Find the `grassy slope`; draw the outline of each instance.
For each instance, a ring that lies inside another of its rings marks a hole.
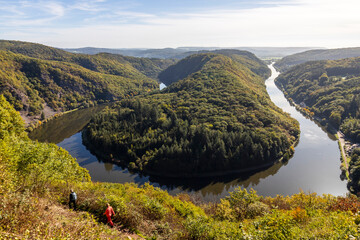
[[[267,95],[263,79],[241,64],[224,55],[210,53],[191,56],[175,65],[183,69],[184,64],[198,66],[200,70],[173,84],[161,92],[156,94],[121,102],[114,107],[95,117],[85,133],[85,138],[91,143],[102,147],[104,151],[122,159],[126,156],[125,164],[133,168],[153,174],[215,174],[224,173],[228,170],[244,170],[250,167],[257,167],[269,164],[285,155],[291,154],[291,146],[296,140],[299,129],[297,123],[273,104]]]
[[[288,70],[293,66],[309,61],[328,60],[336,60],[344,58],[359,57],[360,55],[360,48],[342,48],[338,49],[316,50],[311,50],[299,53],[294,54],[283,58],[280,61],[276,62],[274,66],[282,72],[284,72]]]

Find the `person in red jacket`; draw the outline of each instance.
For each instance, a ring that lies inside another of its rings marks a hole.
[[[114,215],[115,215],[115,213],[113,209],[110,205],[111,204],[107,203],[107,208],[104,214],[105,216],[106,214],[107,219],[107,223],[109,223],[111,227],[113,227],[113,223],[111,219],[111,216]]]

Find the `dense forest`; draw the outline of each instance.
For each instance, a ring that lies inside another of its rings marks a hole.
[[[176,60],[170,59],[142,58],[124,56],[117,54],[112,54],[99,52],[98,54],[93,55],[69,53],[63,50],[35,43],[16,41],[12,41],[0,40],[0,50],[9,51],[15,53],[20,54],[34,58],[45,60],[50,60],[73,63],[90,70],[107,74],[117,75],[125,77],[130,74],[134,74],[137,70],[141,73],[151,78],[157,78],[158,73],[165,69],[169,66],[176,62]]]
[[[292,99],[299,104],[309,113],[320,119],[321,123],[342,131],[346,137],[354,142],[360,142],[360,58],[347,58],[349,59],[309,62],[298,66],[282,74],[276,79],[276,83],[284,90],[287,97]],[[350,190],[358,192],[360,184],[357,177],[358,166],[358,161],[356,157],[352,158],[356,160],[351,161],[349,167],[350,177],[349,186]]]
[[[160,73],[158,77],[160,82],[169,85],[172,83],[185,78],[191,74],[200,70],[211,59],[211,55],[203,54],[194,54],[182,60],[178,63],[169,67]],[[261,77],[266,78],[270,76],[270,69],[259,59],[253,54],[249,52],[236,50],[216,50],[211,52],[207,51],[202,51],[202,53],[210,53],[221,54],[230,57],[234,61],[238,62],[243,65],[244,65],[252,71]]]
[[[0,57],[1,61],[0,68],[0,91],[16,109],[25,111],[30,115],[39,115],[43,108],[44,102],[55,111],[73,109],[82,106],[86,107],[95,103],[100,102],[112,101],[118,99],[155,89],[158,87],[157,82],[147,77],[135,70],[126,72],[123,76],[95,72],[71,63],[35,59],[10,52],[0,51]]]
[[[164,90],[143,96],[121,101],[95,116],[83,133],[85,142],[93,150],[98,148],[107,153],[107,160],[118,161],[132,169],[156,175],[181,176],[188,176],[218,174],[224,174],[228,171],[239,170],[269,165],[280,158],[288,159],[293,151],[293,146],[298,138],[299,130],[298,123],[287,114],[273,104],[267,94],[263,78],[253,72],[243,64],[224,55],[211,53],[191,56],[181,61],[171,68],[190,66],[183,61],[189,61],[195,65],[197,59],[197,66],[201,69],[195,68],[187,77],[172,84]],[[257,67],[261,68],[260,62]]]
[[[287,96],[296,102],[305,104],[304,107],[324,121],[328,121],[333,126],[337,128],[343,128],[348,137],[352,137],[357,141],[357,135],[354,128],[357,121],[352,118],[360,119],[360,95],[360,58],[351,58],[334,61],[320,61],[310,62],[300,65],[281,75],[276,79],[276,83],[285,90]]]
[[[311,50],[283,57],[280,61],[277,61],[274,65],[279,71],[284,72],[288,70],[292,67],[296,65],[310,61],[327,60],[337,60],[345,58],[360,57],[360,48],[341,48],[337,49],[323,49]]]
[[[41,115],[45,104],[55,111],[63,111],[80,107],[85,107],[104,102],[120,99],[159,88],[156,80],[158,73],[175,62],[172,60],[147,59],[102,53],[94,55],[75,54],[38,44],[1,40],[0,45],[0,91],[17,110],[25,112],[25,115]]]

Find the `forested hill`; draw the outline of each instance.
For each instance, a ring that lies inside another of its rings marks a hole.
[[[296,66],[289,71],[280,75],[275,82],[283,88],[288,98],[292,98],[297,103],[302,103],[304,108],[308,113],[313,114],[322,120],[322,124],[331,124],[331,126],[341,130],[347,137],[355,142],[360,142],[360,58],[349,58],[347,59],[309,62]],[[360,150],[357,155],[352,157],[353,159],[350,163],[349,167],[350,177],[349,185],[352,192],[360,192],[360,167]]]
[[[263,79],[244,65],[224,55],[209,53],[187,57],[176,65],[182,66],[195,66],[199,69],[190,74],[185,78],[171,85],[163,91],[122,101],[94,117],[84,132],[84,140],[90,148],[104,150],[111,161],[119,161],[130,168],[156,175],[179,176],[192,176],[224,174],[230,171],[268,166],[281,157],[288,159],[293,150],[292,146],[298,138],[299,130],[298,123],[287,114],[273,104],[267,94]]]
[[[176,61],[173,60],[137,58],[105,53],[100,53],[96,55],[75,54],[58,49],[38,44],[26,42],[0,40],[0,69],[0,91],[13,106],[25,116],[40,116],[47,105],[50,109],[45,111],[51,113],[58,111],[63,111],[83,106],[87,106],[102,102],[111,101],[149,91],[158,88],[158,84],[156,80],[158,73]]]
[[[344,122],[344,120],[350,117],[360,118],[360,113],[359,109],[360,105],[360,58],[349,58],[340,60],[318,61],[305,63],[291,69],[290,71],[283,73],[276,79],[276,83],[281,85],[284,89],[288,96],[298,103],[304,102],[308,109],[316,115],[329,121],[333,126],[338,127]]]
[[[168,85],[181,79],[185,78],[191,74],[196,72],[200,70],[211,58],[212,54],[194,54],[182,60],[178,63],[169,67],[159,74],[159,81],[167,85]],[[264,62],[259,59],[253,54],[249,52],[237,50],[229,49],[224,50],[208,51],[203,51],[204,53],[221,54],[229,57],[235,61],[240,63],[244,65],[257,74],[265,78],[270,75],[270,71]]]
[[[140,93],[145,92],[158,88],[158,83],[154,80],[147,77],[134,68],[124,65],[123,71],[121,75],[109,74],[93,71],[73,63],[58,61],[44,60],[28,57],[20,54],[16,54],[6,51],[0,51],[0,93],[4,95],[9,102],[19,111],[23,111],[25,116],[41,115],[45,104],[55,111],[62,111],[76,108],[82,106],[88,106],[100,102],[111,101]]]
[[[282,72],[284,72],[288,70],[293,66],[309,61],[326,60],[337,60],[345,58],[358,57],[360,57],[360,48],[340,48],[338,49],[315,50],[311,50],[287,56],[283,58],[279,61],[275,63],[275,67]]]
[[[124,56],[118,54],[100,53],[95,55],[79,54],[70,53],[63,50],[35,43],[15,41],[0,40],[0,50],[9,51],[31,57],[44,60],[52,60],[73,63],[81,66],[90,70],[113,75],[118,75],[126,77],[127,72],[137,70],[148,77],[156,79],[159,72],[160,72],[175,62],[175,60],[170,59],[140,58]]]

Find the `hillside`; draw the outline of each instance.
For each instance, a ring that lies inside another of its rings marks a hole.
[[[156,79],[159,72],[163,70],[175,62],[171,59],[139,58],[123,56],[117,54],[104,54],[100,53],[95,55],[79,54],[70,53],[63,50],[35,43],[16,41],[12,41],[0,40],[0,50],[8,51],[43,60],[52,60],[73,63],[90,70],[102,73],[122,76],[127,77],[128,72],[136,72],[136,70],[145,75],[151,78]]]
[[[177,62],[177,60],[171,59],[167,59],[147,58],[143,58],[123,56],[118,54],[100,53],[90,57],[93,58],[99,58],[108,60],[112,62],[116,62],[124,64],[129,64],[140,72],[148,77],[155,79],[157,79],[160,72],[167,68],[171,65]]]
[[[184,66],[197,66],[186,78],[172,84],[163,91],[119,102],[112,107],[95,116],[83,133],[85,143],[91,148],[101,149],[107,154],[97,153],[104,157],[113,156],[108,160],[119,162],[129,168],[154,175],[183,176],[210,175],[225,174],[229,171],[238,171],[270,165],[281,157],[288,159],[293,150],[292,145],[296,142],[299,132],[299,127],[297,122],[274,105],[267,94],[265,87],[264,80],[239,62],[220,54],[209,53],[190,56],[173,66],[175,70]]]
[[[331,126],[342,131],[346,137],[354,142],[360,142],[360,58],[349,58],[347,59],[309,62],[296,66],[289,71],[282,74],[276,79],[276,83],[284,90],[287,97],[293,99],[296,103],[301,104],[307,112],[314,115],[321,120],[322,124]],[[356,155],[349,165],[350,178],[349,185],[352,192],[360,192],[360,182],[357,180],[360,173],[356,173],[360,162]]]
[[[73,63],[37,59],[9,52],[0,51],[0,93],[4,95],[18,111],[22,111],[25,115],[32,116],[41,114],[45,106],[49,107],[54,111],[63,111],[76,108],[82,106],[87,106],[102,102],[111,101],[122,98],[127,96],[149,91],[158,87],[157,82],[145,76],[133,68],[126,71],[121,76],[117,75],[107,74],[89,70]]]
[[[185,78],[191,74],[198,71],[211,59],[211,55],[203,54],[194,54],[180,61],[175,65],[170,66],[159,74],[159,81],[169,86],[172,83]],[[266,78],[270,76],[270,71],[266,65],[253,54],[249,52],[230,49],[228,50],[202,51],[202,53],[208,53],[221,54],[231,58],[232,60],[240,63],[244,65],[252,71],[261,77]]]
[[[309,61],[326,60],[336,60],[344,58],[360,57],[360,48],[338,48],[340,49],[311,50],[287,56],[276,62],[274,65],[279,71],[284,72],[288,70],[293,66]]]
[[[65,51],[38,44],[24,42],[0,40],[0,91],[28,121],[48,117],[56,112],[64,111],[80,107],[85,107],[142,93],[158,88],[158,84],[155,79],[160,71],[174,63],[174,60],[147,59],[108,54],[86,55],[69,53]]]

